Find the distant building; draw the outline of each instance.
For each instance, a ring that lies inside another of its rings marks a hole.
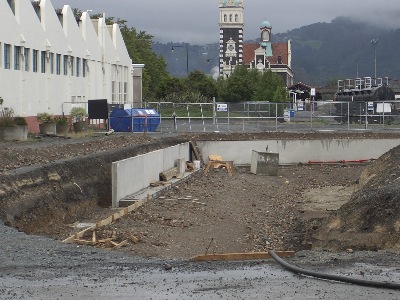
[[[285,43],[272,43],[271,39],[272,27],[268,21],[264,21],[261,25],[260,30],[260,42],[256,44],[244,44],[243,55],[243,64],[251,69],[256,69],[261,71],[270,70],[281,77],[286,87],[289,87],[293,85],[293,72],[291,68],[291,44],[290,40]]]
[[[260,27],[261,33],[259,43],[251,44],[244,44],[243,39],[244,17],[244,11],[243,0],[220,0],[220,20],[219,24],[220,28],[220,37],[219,72],[220,76],[227,77],[231,74],[237,65],[244,65],[252,69],[257,69],[261,71],[270,70],[280,76],[281,76],[286,87],[293,86],[293,72],[291,68],[291,45],[290,40],[285,43],[272,43],[271,39],[272,27],[268,21],[264,21]]]
[[[0,22],[1,26],[0,37],[0,95],[4,100],[3,106],[12,108],[16,115],[23,116],[27,120],[30,131],[36,132],[38,128],[36,118],[37,113],[46,112],[56,115],[69,114],[72,107],[85,105],[89,99],[107,99],[109,103],[129,104],[135,101],[134,87],[135,81],[140,90],[136,92],[136,101],[141,101],[141,69],[143,65],[133,66],[124,42],[118,24],[106,25],[104,17],[91,20],[87,12],[83,12],[81,17],[77,21],[70,6],[66,5],[61,9],[55,10],[50,0],[31,1],[27,0],[0,0]]]
[[[220,76],[228,77],[237,65],[243,63],[243,26],[244,28],[243,14],[244,10],[243,5],[243,0],[220,0],[220,24],[219,22],[220,30],[220,43],[219,66],[219,70]]]

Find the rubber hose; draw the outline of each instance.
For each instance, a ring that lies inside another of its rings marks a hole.
[[[330,280],[347,283],[364,286],[371,287],[381,288],[396,289],[400,289],[400,284],[383,282],[378,282],[365,280],[357,279],[346,277],[335,275],[331,275],[307,270],[291,265],[282,259],[272,250],[268,250],[268,251],[272,258],[280,264],[286,269],[294,273],[313,277],[317,278]]]

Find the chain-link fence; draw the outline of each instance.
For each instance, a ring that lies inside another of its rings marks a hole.
[[[295,131],[330,130],[400,130],[400,101],[350,102],[324,101],[301,102],[299,106],[292,103],[253,102],[231,103],[183,103],[161,102],[149,102],[144,104],[144,108],[153,108],[160,116],[160,123],[156,132],[245,132],[268,131]],[[87,102],[64,102],[62,108],[63,114],[68,115],[73,107],[82,107],[88,109]]]
[[[148,108],[153,108],[161,115],[161,121],[157,131],[162,132],[230,132],[281,131],[337,130],[380,130],[385,129],[400,130],[400,101],[358,102],[310,101],[296,105],[289,103],[254,102],[232,103],[183,103],[161,102],[149,102],[144,105]]]

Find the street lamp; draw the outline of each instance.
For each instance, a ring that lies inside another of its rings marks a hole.
[[[186,72],[188,77],[189,73],[189,56],[188,47],[188,43],[185,43],[185,46],[179,45],[172,45],[171,50],[171,52],[174,52],[175,49],[173,48],[185,48],[186,50]]]
[[[372,39],[371,42],[372,46],[373,44],[374,50],[374,74],[375,82],[377,77],[376,67],[377,69],[376,56],[376,46],[378,43],[378,39]]]

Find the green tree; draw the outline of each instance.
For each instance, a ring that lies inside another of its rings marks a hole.
[[[219,96],[218,101],[225,102],[234,102],[249,101],[252,99],[254,91],[253,90],[253,85],[251,81],[251,77],[247,68],[243,66],[239,65],[234,70],[230,76],[226,79],[221,78],[218,80],[219,88]]]
[[[171,99],[177,97],[185,91],[185,87],[181,79],[173,77],[165,77],[160,81],[155,90],[154,97],[158,100],[162,100],[166,101],[167,98]]]
[[[204,99],[205,102],[210,102],[213,97],[217,96],[217,89],[216,82],[212,78],[207,76],[202,72],[198,70],[194,70],[189,75],[184,81],[186,88],[189,92],[196,93],[200,94]]]
[[[158,85],[169,77],[167,70],[167,66],[163,57],[156,55],[152,48],[153,40],[152,42],[153,36],[148,34],[144,31],[137,32],[137,30],[133,27],[128,27],[126,20],[113,17],[106,17],[105,24],[110,25],[116,23],[119,25],[128,53],[133,62],[139,64],[144,64],[142,85],[143,87],[143,98],[147,100],[154,100],[157,89],[159,91]],[[103,14],[92,14],[90,18],[94,19],[103,17]],[[76,9],[75,8],[74,13],[78,17],[82,12]]]
[[[152,41],[153,37],[144,31],[137,32],[134,27],[128,27],[125,20],[118,20],[118,23],[121,29],[121,32],[129,54],[134,64],[135,63],[141,63],[145,65],[143,72],[143,97],[150,100],[155,98],[155,92],[160,82],[161,82],[169,77],[166,67],[167,68],[164,58],[155,54],[152,49]]]
[[[254,94],[253,100],[256,101],[284,102],[286,101],[286,92],[281,77],[275,74],[270,70],[268,70],[261,75],[258,80]]]

